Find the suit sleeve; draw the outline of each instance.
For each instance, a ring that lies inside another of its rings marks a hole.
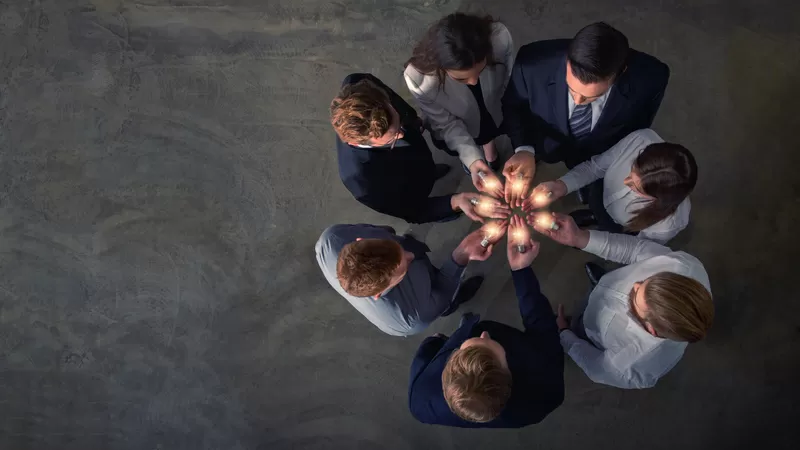
[[[524,64],[522,53],[524,49],[521,49],[511,72],[511,76],[503,97],[502,104],[505,130],[511,141],[513,148],[528,147],[532,149],[526,139],[525,132],[525,123],[531,123],[530,116],[529,93],[522,65]]]
[[[440,134],[448,147],[452,150],[457,152],[462,163],[468,168],[476,161],[483,158],[483,151],[475,142],[468,130],[465,123],[459,118],[453,115],[445,109],[434,100],[428,98],[423,94],[418,96],[412,89],[412,92],[420,108],[428,119],[433,129]]]
[[[651,128],[653,122],[662,102],[668,82],[670,74],[668,66],[664,65],[663,68],[664,73],[663,80],[659,85],[655,93],[650,100],[647,106],[647,113],[642,115],[644,120],[639,128]]]
[[[410,385],[412,386],[417,377],[421,374],[439,351],[447,340],[445,337],[428,336],[421,344],[413,358],[411,367],[409,380],[411,380]]]
[[[519,270],[512,271],[512,277],[517,295],[520,312],[526,333],[534,333],[547,336],[554,339],[556,344],[558,340],[558,331],[554,315],[548,300],[541,291],[540,284],[533,271],[529,266]]]
[[[461,211],[453,211],[451,204],[451,198],[453,194],[443,196],[429,197],[419,203],[408,203],[403,199],[399,199],[390,194],[384,195],[373,193],[355,197],[359,202],[374,210],[391,216],[400,218],[408,222],[417,224],[434,222],[459,215]]]

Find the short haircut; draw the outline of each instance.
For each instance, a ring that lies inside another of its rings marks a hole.
[[[468,421],[480,423],[488,422],[498,417],[505,406],[511,394],[512,382],[511,374],[488,348],[481,346],[471,346],[464,349],[457,349],[451,355],[442,373],[442,384],[444,397],[451,411],[459,417]]]
[[[371,80],[364,79],[355,83],[345,85],[330,104],[331,124],[342,141],[363,144],[367,144],[371,138],[379,138],[387,133],[392,126],[393,116],[388,94]]]
[[[675,341],[696,342],[704,338],[713,323],[714,313],[714,307],[711,294],[700,282],[691,278],[671,272],[661,272],[648,278],[644,288],[644,297],[648,309],[644,319],[652,325],[658,336]]]
[[[343,289],[351,295],[362,297],[378,295],[388,288],[394,272],[400,264],[404,254],[403,249],[398,242],[388,239],[363,239],[345,245],[339,253],[337,263],[337,277]]]
[[[629,50],[628,40],[624,34],[604,22],[598,22],[589,25],[580,30],[575,36],[568,47],[568,59],[573,75],[584,84],[591,84],[611,79],[622,73],[625,68]]]

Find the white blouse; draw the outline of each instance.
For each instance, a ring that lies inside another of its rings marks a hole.
[[[640,153],[650,144],[665,142],[651,129],[641,129],[631,133],[605,152],[577,166],[560,178],[570,193],[603,177],[604,181],[603,201],[607,211],[617,224],[624,225],[628,223],[636,211],[644,205],[645,199],[638,195],[624,184],[625,178],[630,174],[633,163]],[[691,206],[688,196],[678,207],[673,214],[641,231],[637,237],[658,242],[665,243],[689,225]]]

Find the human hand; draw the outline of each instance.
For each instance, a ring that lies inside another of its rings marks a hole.
[[[484,223],[483,217],[489,218],[502,219],[508,218],[511,213],[511,209],[500,201],[488,196],[475,193],[460,193],[451,196],[451,204],[454,210],[460,210],[472,220]]]
[[[505,164],[503,171],[506,181],[504,193],[505,199],[508,204],[513,207],[520,207],[534,178],[536,167],[535,157],[532,153],[525,151],[521,151],[514,154]]]
[[[555,180],[541,183],[534,188],[529,197],[524,200],[522,207],[523,211],[527,212],[537,208],[546,207],[556,200],[563,197],[567,194],[567,187],[561,180]]]
[[[472,163],[472,164],[469,168],[473,183],[478,190],[496,198],[503,198],[503,184],[497,176],[485,162],[479,159]]]
[[[558,213],[534,212],[527,216],[528,223],[538,232],[564,245],[576,247],[582,249],[588,244],[589,238],[589,231],[578,228],[574,220],[571,216]]]
[[[563,305],[559,304],[557,309],[557,313],[556,322],[559,333],[560,332],[565,329],[570,329],[570,322],[566,316],[565,317]]]
[[[510,221],[508,232],[507,247],[507,255],[510,267],[512,271],[524,268],[529,267],[538,254],[540,247],[539,243],[531,239],[527,224],[518,216],[513,216]],[[525,251],[521,253],[517,247],[523,246]]]
[[[466,265],[469,261],[473,260],[484,261],[490,257],[494,244],[500,240],[507,230],[508,224],[508,220],[500,222],[491,222],[467,235],[456,248],[452,254],[453,260],[458,264],[462,266]],[[485,239],[489,242],[485,248],[481,244]]]

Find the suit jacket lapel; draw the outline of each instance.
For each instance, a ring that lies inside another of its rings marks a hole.
[[[593,132],[603,127],[610,125],[614,118],[624,106],[627,102],[631,91],[631,87],[628,75],[626,71],[614,85],[612,89],[606,104],[596,125]]]
[[[556,125],[560,131],[566,135],[569,135],[569,130],[567,124],[567,95],[568,95],[566,83],[566,60],[560,65],[558,70],[554,73],[548,84],[548,95],[550,103],[552,107]]]

